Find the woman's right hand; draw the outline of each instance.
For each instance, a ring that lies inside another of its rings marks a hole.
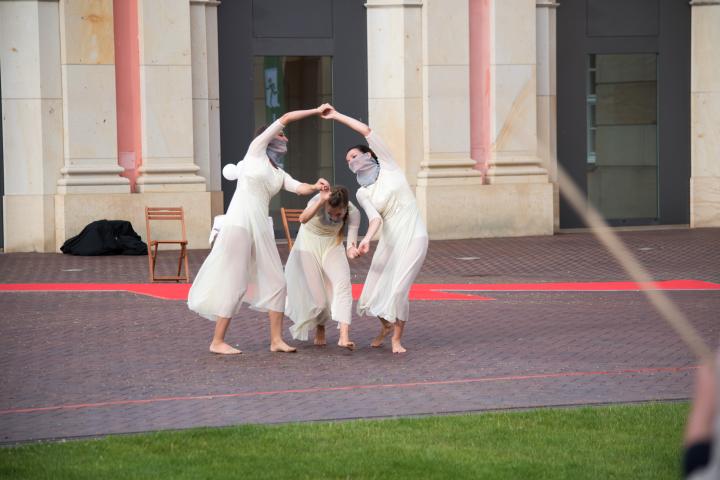
[[[360,255],[357,248],[353,246],[351,246],[347,248],[346,252],[349,259],[354,259],[360,256]]]
[[[322,203],[326,203],[330,198],[331,194],[331,190],[329,189],[322,189],[320,193],[320,200]]]
[[[326,103],[317,108],[319,109],[320,115],[323,119],[333,119],[335,118],[335,114],[337,113],[335,109],[331,104],[327,103]]]

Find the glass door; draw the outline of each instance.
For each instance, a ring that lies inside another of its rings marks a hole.
[[[587,143],[586,169],[588,199],[610,223],[620,224],[630,220],[634,223],[638,221],[654,222],[659,218],[658,158],[657,54],[589,54],[587,65]]]
[[[263,125],[270,124],[287,111],[312,108],[327,102],[332,102],[332,60],[330,56],[255,56],[253,68],[254,94],[254,123],[256,128]],[[320,176],[333,182],[333,137],[332,122],[324,121],[318,117],[311,117],[290,124],[285,130],[288,140],[288,152],[281,166],[298,181],[312,183]],[[272,199],[270,206],[277,238],[283,238],[280,216],[280,208],[304,208],[309,198],[297,196],[284,191]]]

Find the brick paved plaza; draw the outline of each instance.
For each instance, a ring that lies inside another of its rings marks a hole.
[[[227,339],[244,350],[244,355],[223,358],[206,352],[214,325],[189,311],[184,302],[125,292],[72,291],[68,292],[13,291],[15,284],[79,283],[132,284],[147,282],[147,257],[73,257],[56,254],[0,254],[0,281],[9,291],[0,291],[0,443],[204,426],[417,415],[527,407],[686,399],[690,393],[696,359],[637,291],[579,291],[574,287],[560,287],[554,291],[514,290],[512,285],[557,282],[621,282],[629,279],[588,233],[542,237],[432,242],[418,284],[468,284],[467,300],[413,300],[405,338],[408,354],[394,357],[387,348],[373,349],[368,346],[377,328],[375,319],[354,317],[351,336],[360,346],[354,353],[336,348],[337,330],[329,329],[329,346],[322,348],[297,341],[298,354],[271,354],[267,349],[268,327],[266,316],[247,310],[233,321]],[[620,235],[658,280],[695,280],[696,287],[668,292],[710,344],[720,339],[720,229],[675,230],[624,232]],[[368,257],[351,265],[354,283],[362,283],[370,261]],[[191,270],[195,273],[208,251],[191,251]],[[507,285],[502,291],[493,291],[488,285]],[[288,253],[284,245],[278,246],[284,259]]]

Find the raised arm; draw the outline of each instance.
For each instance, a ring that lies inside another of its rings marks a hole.
[[[314,184],[301,183],[295,179],[286,172],[284,172],[283,188],[287,191],[299,195],[309,195],[321,191],[329,190],[330,186],[329,182],[322,178],[318,179],[316,183]]]
[[[334,120],[339,122],[366,137],[371,133],[370,127],[364,123],[356,119],[343,114],[335,110],[331,105],[326,104],[318,108],[323,109],[321,114],[322,118]]]
[[[311,109],[305,110],[299,110],[287,112],[281,116],[279,120],[283,125],[287,125],[290,123],[315,115],[320,115],[323,109],[327,108],[328,104],[324,104],[319,107]]]
[[[330,190],[325,190],[327,191],[322,191],[309,200],[306,207],[300,215],[299,217],[299,221],[304,224],[311,220],[323,206],[328,200],[330,196]]]
[[[256,155],[262,155],[265,151],[270,141],[290,123],[315,115],[319,115],[326,108],[326,104],[316,108],[305,110],[299,110],[287,112],[269,126],[252,141],[247,152]]]
[[[356,119],[343,114],[335,110],[331,105],[326,104],[317,108],[322,109],[321,117],[325,119],[329,119],[337,121],[347,126],[365,137],[370,147],[376,155],[381,166],[385,168],[392,169],[396,168],[396,163],[389,149],[380,136],[376,133],[366,124]]]

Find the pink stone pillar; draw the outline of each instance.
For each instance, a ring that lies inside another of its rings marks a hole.
[[[491,0],[469,0],[469,39],[470,113],[471,158],[476,161],[476,169],[481,170],[483,174],[487,171],[490,155],[491,133],[491,75],[490,71],[491,59],[491,27],[490,18]]]
[[[142,163],[141,134],[140,89],[138,27],[138,9],[136,0],[113,1],[114,26],[117,122],[118,162],[125,171],[120,175],[129,179],[132,192],[136,192],[136,181],[138,174],[137,170]]]

